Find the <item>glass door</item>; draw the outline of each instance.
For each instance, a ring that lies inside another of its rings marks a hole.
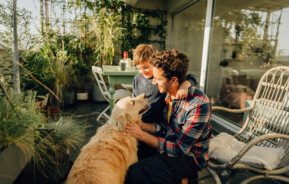
[[[172,38],[170,48],[179,50],[188,56],[190,60],[189,68],[189,72],[197,77],[197,79],[200,79],[200,75],[202,56],[203,43],[204,33],[204,28],[206,12],[206,8],[207,2],[206,0],[197,1],[191,5],[187,6],[183,9],[174,14],[172,20],[173,21],[172,26]]]
[[[246,0],[238,0],[232,1],[220,0],[216,0],[215,13],[213,19],[213,30],[210,44],[209,65],[207,80],[206,92],[211,99],[212,103],[232,108],[243,108],[250,103],[250,99],[252,99],[261,76],[269,69],[276,66],[283,65],[289,66],[289,44],[288,40],[289,26],[289,1],[278,0],[274,1]],[[240,126],[242,125],[243,115],[222,114],[216,113],[223,118],[225,117]]]

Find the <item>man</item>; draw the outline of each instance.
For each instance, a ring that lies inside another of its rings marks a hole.
[[[192,180],[196,180],[198,176],[197,171],[204,168],[208,159],[208,151],[209,141],[211,134],[211,127],[209,123],[211,112],[211,108],[208,97],[201,91],[191,86],[188,90],[188,94],[186,98],[181,100],[176,99],[176,95],[181,83],[185,80],[189,61],[185,55],[175,50],[171,50],[158,53],[153,56],[150,61],[153,67],[153,83],[157,86],[160,93],[167,93],[166,100],[166,106],[163,111],[163,116],[166,118],[161,127],[157,124],[152,124],[142,123],[141,127],[133,124],[126,125],[126,132],[143,142],[158,150],[159,154],[154,156],[149,157],[135,164],[130,167],[127,176],[126,183],[129,184],[135,183],[139,184],[160,183],[172,184],[181,183],[182,178],[188,178]],[[165,132],[157,134],[162,136],[157,137],[151,134],[157,131]]]
[[[133,53],[134,65],[138,68],[139,72],[133,79],[133,96],[135,97],[139,95],[144,93],[148,99],[149,102],[148,106],[148,110],[144,113],[142,117],[142,121],[148,123],[154,123],[161,122],[163,117],[160,116],[165,105],[165,94],[161,94],[156,86],[152,84],[153,78],[153,68],[148,59],[157,52],[153,46],[149,44],[139,44],[135,49]],[[186,98],[188,92],[188,88],[193,85],[194,86],[198,85],[197,81],[193,75],[187,75],[186,80],[181,84],[177,93],[177,99]],[[141,160],[150,156],[157,154],[157,150],[150,147],[146,144],[142,142],[139,142],[138,147],[138,159]]]

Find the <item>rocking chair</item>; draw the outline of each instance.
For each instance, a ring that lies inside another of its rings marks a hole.
[[[283,66],[270,69],[264,74],[259,82],[258,86],[250,107],[242,109],[237,109],[233,110],[227,108],[214,106],[212,110],[221,110],[232,113],[239,113],[248,112],[248,115],[242,128],[234,137],[224,133],[219,134],[211,140],[209,151],[209,168],[214,169],[243,170],[249,170],[259,174],[252,177],[247,178],[241,183],[248,183],[254,180],[261,179],[273,179],[283,181],[289,183],[289,178],[288,174],[289,170],[289,67]],[[220,181],[219,175],[215,175],[215,180]]]

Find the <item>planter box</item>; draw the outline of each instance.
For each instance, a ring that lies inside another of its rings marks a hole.
[[[88,92],[77,92],[76,95],[76,99],[81,101],[88,100],[89,99],[89,95]]]
[[[75,100],[75,95],[74,91],[64,91],[63,94],[63,101],[65,105],[69,105],[74,104]]]
[[[1,162],[0,167],[0,183],[3,184],[10,184],[14,183],[14,182],[23,169],[27,164],[31,158],[26,157],[26,156],[19,148],[14,145],[11,145],[6,148],[0,153],[0,158]]]

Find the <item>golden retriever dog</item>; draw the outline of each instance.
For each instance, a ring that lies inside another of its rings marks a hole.
[[[129,166],[136,162],[137,162],[137,140],[124,132],[125,123],[139,123],[141,119],[141,115],[145,112],[148,102],[144,95],[140,95],[134,98],[128,97],[119,100],[114,107],[110,118],[107,123],[97,129],[96,135],[92,137],[88,143],[83,147],[70,172],[66,184],[123,184],[125,179],[126,172]]]

